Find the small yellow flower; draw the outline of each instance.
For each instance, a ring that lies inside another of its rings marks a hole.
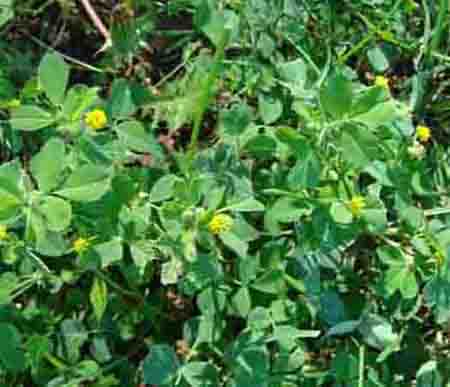
[[[233,220],[230,216],[223,214],[216,214],[209,223],[208,226],[209,231],[213,234],[216,235],[226,232],[230,230],[233,224]]]
[[[87,113],[85,119],[85,124],[92,129],[97,130],[104,128],[107,124],[107,118],[106,114],[103,110],[99,109],[95,109]]]
[[[431,131],[428,127],[424,126],[418,126],[416,130],[416,135],[420,142],[425,143],[429,141],[431,137]]]
[[[77,254],[81,254],[87,250],[90,246],[91,244],[90,239],[80,238],[82,237],[80,237],[73,242],[73,249]]]
[[[366,201],[364,197],[360,196],[354,196],[347,204],[348,207],[350,211],[354,217],[359,217],[366,206]]]
[[[382,76],[376,76],[375,81],[375,85],[378,87],[389,89],[389,81],[386,77]]]
[[[0,241],[5,240],[9,237],[8,236],[7,227],[4,225],[0,225]]]

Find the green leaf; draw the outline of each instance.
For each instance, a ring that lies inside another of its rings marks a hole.
[[[367,53],[369,61],[372,67],[375,71],[380,73],[386,71],[389,67],[389,62],[381,48],[377,46],[368,51]]]
[[[195,387],[215,387],[219,385],[219,377],[218,373],[216,369],[211,363],[207,362],[191,361],[182,367],[182,372],[183,376],[190,386]]]
[[[426,301],[428,306],[432,307],[438,324],[447,324],[450,320],[450,281],[446,278],[441,275],[438,275],[431,280],[425,287],[424,292]]]
[[[248,316],[247,321],[248,327],[252,330],[262,330],[268,328],[271,324],[271,320],[269,310],[266,308],[261,307],[257,307],[251,311]]]
[[[302,59],[298,59],[290,62],[283,63],[278,66],[278,70],[282,79],[284,80],[291,91],[294,95],[299,96],[304,92],[305,85],[307,80],[307,67],[305,63]]]
[[[170,199],[173,195],[174,188],[175,184],[179,179],[176,175],[169,174],[160,178],[154,185],[151,190],[149,197],[150,202],[158,202]]]
[[[233,297],[231,301],[231,306],[234,313],[241,317],[246,318],[249,313],[251,309],[251,298],[250,293],[247,287],[241,287],[236,293]]]
[[[376,136],[366,130],[357,127],[353,127],[350,129],[344,131],[341,137],[341,141],[342,155],[347,162],[354,168],[362,169],[366,167],[374,160],[380,157],[380,153]]]
[[[136,109],[136,107],[133,101],[131,87],[126,79],[115,79],[112,86],[111,95],[107,109],[109,114],[108,115],[114,118],[126,118],[133,114]]]
[[[273,157],[275,152],[277,148],[277,144],[275,140],[271,137],[267,135],[261,134],[251,138],[246,144],[244,150],[254,157],[260,159],[269,159]]]
[[[284,294],[286,287],[284,277],[282,272],[278,270],[271,270],[257,279],[252,285],[252,288],[264,293],[276,295]]]
[[[37,206],[37,210],[45,217],[47,226],[50,231],[60,232],[66,229],[70,226],[72,214],[72,208],[70,204],[66,201],[60,198],[52,196],[45,196],[38,202]]]
[[[39,82],[49,99],[53,104],[58,105],[62,103],[64,98],[69,76],[69,69],[63,58],[58,53],[47,53],[42,60],[39,67]]]
[[[144,127],[140,122],[136,121],[127,121],[118,125],[115,129],[119,137],[125,145],[125,146],[134,151],[140,152],[144,152],[154,154],[160,154],[161,152],[159,146],[154,139],[150,133],[147,133]]]
[[[173,349],[167,345],[152,345],[149,350],[149,352],[143,362],[144,383],[150,385],[161,385],[168,384],[176,375],[180,365],[177,357]]]
[[[13,0],[0,0],[0,27],[6,23],[11,19],[15,16],[14,15]]]
[[[10,123],[13,129],[17,130],[30,131],[38,130],[47,127],[51,125],[56,121],[53,115],[36,106],[32,105],[25,105],[13,110],[11,116]]]
[[[99,88],[93,87],[88,87],[85,85],[74,85],[68,92],[63,104],[62,113],[65,119],[69,123],[64,123],[65,127],[69,126],[75,133],[80,130],[82,126],[82,116],[89,108],[95,104],[99,104],[100,101],[98,95]]]
[[[339,202],[335,201],[337,202],[333,202],[331,206],[330,211],[331,216],[336,223],[347,224],[349,224],[353,222],[353,216],[351,212],[349,211],[348,207],[345,203]]]
[[[55,193],[70,200],[82,202],[86,202],[95,201],[101,198],[110,188],[110,177],[108,171],[103,168],[88,164],[81,167],[74,171],[69,177],[61,189]]]
[[[303,155],[301,157],[294,166],[289,173],[288,177],[288,181],[289,187],[293,190],[300,190],[309,188],[313,188],[317,186],[320,180],[321,166],[320,161],[316,155],[314,151],[310,150]]]
[[[260,95],[258,99],[258,111],[265,125],[271,124],[278,120],[281,116],[283,111],[283,106],[281,101],[272,97]]]
[[[15,273],[10,272],[6,272],[0,275],[0,306],[8,304],[12,301],[12,296],[14,291],[19,284],[19,281]]]
[[[234,136],[238,136],[243,133],[250,123],[251,121],[251,111],[247,104],[242,102],[233,106],[230,110],[223,110],[220,115],[219,122],[219,130],[223,133],[227,135]]]
[[[24,352],[21,347],[22,338],[20,333],[14,325],[8,323],[0,322],[0,341],[2,344],[0,347],[0,364],[8,371],[14,374],[16,374],[24,370],[26,365]]]
[[[95,245],[92,249],[95,254],[100,258],[102,268],[105,268],[111,265],[121,261],[123,257],[123,247],[121,241],[118,239],[113,239],[113,240]]]
[[[398,289],[404,298],[413,298],[417,295],[418,289],[413,258],[411,257],[408,259],[401,250],[390,246],[384,246],[377,249],[377,254],[383,262],[389,265],[389,269],[386,271],[384,280],[386,292],[390,295],[394,294]]]
[[[329,79],[320,94],[320,98],[321,104],[325,111],[335,118],[340,118],[351,111],[352,99],[352,84],[342,73],[337,73]]]
[[[108,290],[105,282],[97,277],[95,277],[92,285],[89,297],[91,304],[93,307],[94,313],[98,321],[100,322],[106,309],[108,301]]]
[[[31,170],[34,177],[37,180],[40,190],[44,192],[48,192],[57,187],[62,177],[62,173],[65,167],[65,145],[63,141],[57,138],[51,138],[44,146],[39,153],[34,156],[31,161]]]
[[[248,244],[232,232],[225,232],[218,235],[220,239],[226,246],[232,250],[237,254],[242,257],[246,257],[248,249]]]
[[[394,333],[391,324],[387,320],[377,315],[372,314],[365,317],[361,322],[358,328],[359,331],[362,336],[367,344],[379,350],[383,350],[387,347],[399,343],[400,337]]]
[[[439,371],[437,362],[433,360],[422,365],[417,372],[416,376],[417,380],[416,387],[444,387],[443,379]]]
[[[63,350],[65,354],[65,358],[70,362],[68,363],[75,364],[80,358],[80,351],[82,346],[88,339],[88,334],[84,326],[81,321],[73,319],[65,319],[61,324],[61,332],[63,344]]]
[[[383,103],[378,104],[373,108],[367,112],[362,114],[357,115],[352,117],[352,120],[363,124],[370,129],[374,129],[378,127],[383,125],[387,125],[393,123],[396,119],[401,118],[401,114],[400,114],[394,101],[390,100]]]
[[[253,212],[264,211],[265,208],[263,204],[257,200],[253,198],[248,198],[243,200],[242,200],[235,204],[229,204],[227,207],[229,210],[239,212]]]

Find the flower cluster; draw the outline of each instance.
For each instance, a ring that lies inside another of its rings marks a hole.
[[[102,129],[106,126],[108,121],[107,118],[106,114],[103,110],[99,109],[95,109],[87,113],[85,117],[85,124],[90,128],[94,130],[98,130]]]
[[[367,204],[365,198],[361,196],[355,196],[351,198],[351,200],[347,203],[347,207],[354,217],[358,217],[361,215]]]
[[[233,220],[230,216],[223,214],[216,214],[209,223],[208,226],[209,231],[213,234],[216,235],[226,232],[230,230],[233,224]]]

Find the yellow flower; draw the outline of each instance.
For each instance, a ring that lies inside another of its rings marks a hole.
[[[375,81],[375,85],[379,87],[388,89],[389,87],[389,81],[386,77],[382,76],[376,76]]]
[[[77,238],[73,243],[73,250],[78,254],[80,254],[87,250],[90,246],[91,244],[90,239],[81,238]]]
[[[418,126],[416,130],[416,135],[419,140],[420,141],[424,143],[428,142],[430,140],[431,136],[431,131],[428,127],[424,126]]]
[[[8,236],[7,227],[4,225],[0,225],[0,241],[5,240],[9,237]]]
[[[213,234],[216,235],[226,232],[230,230],[233,224],[233,220],[230,216],[223,214],[216,214],[209,223],[208,226],[209,231]]]
[[[104,128],[107,124],[107,117],[104,111],[100,109],[96,109],[89,112],[86,114],[85,121],[86,125],[92,129],[97,130]]]
[[[359,217],[366,206],[366,201],[364,197],[360,196],[354,196],[347,204],[348,207],[350,211],[354,217]]]

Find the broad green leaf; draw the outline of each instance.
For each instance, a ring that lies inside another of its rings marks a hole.
[[[105,268],[111,265],[121,261],[123,257],[123,247],[121,241],[118,239],[113,239],[113,240],[95,245],[92,249],[95,254],[100,258],[102,268]]]
[[[408,258],[401,250],[390,246],[384,246],[377,249],[377,253],[380,258],[385,264],[389,265],[389,269],[386,271],[384,280],[385,288],[389,295],[394,294],[398,289],[404,298],[412,298],[416,296],[418,289],[414,264],[412,257]]]
[[[101,321],[107,306],[108,300],[108,290],[105,282],[97,277],[95,277],[93,282],[89,296],[90,301],[94,311],[97,321]]]
[[[394,101],[390,100],[383,103],[378,104],[373,108],[367,112],[352,117],[352,120],[363,124],[370,129],[374,129],[378,127],[383,125],[387,125],[393,123],[397,119],[401,118],[401,114],[400,114]]]
[[[51,102],[56,105],[62,104],[69,77],[69,68],[62,57],[56,53],[47,53],[42,60],[39,67],[39,82],[44,91]]]
[[[436,317],[436,321],[440,324],[447,324],[450,320],[450,281],[442,275],[438,275],[431,280],[425,287],[424,292],[426,301],[428,306],[432,308],[434,313]]]
[[[261,307],[257,307],[251,311],[248,316],[247,321],[248,327],[252,330],[262,330],[268,328],[271,324],[271,320],[269,310],[266,308]]]
[[[223,110],[220,115],[219,130],[226,135],[235,136],[242,134],[251,122],[251,111],[247,104],[241,101],[241,103],[234,105],[231,109],[227,110]]]
[[[72,172],[72,173],[66,181],[61,190],[54,193],[73,201],[88,202],[98,200],[110,189],[110,176],[108,171],[103,168],[88,164],[83,166]]]
[[[247,287],[241,287],[236,293],[233,297],[231,301],[231,306],[234,313],[241,317],[245,318],[249,313],[251,309],[251,298],[250,293]]]
[[[375,135],[364,129],[356,127],[352,127],[344,131],[341,137],[341,141],[342,155],[349,164],[355,168],[362,169],[368,166],[373,161],[381,157],[378,145],[378,140]]]
[[[62,338],[63,348],[64,357],[69,363],[74,364],[80,359],[80,351],[82,346],[88,339],[88,333],[82,322],[80,320],[70,319],[65,319],[61,324],[61,330],[60,330]]]
[[[178,282],[179,278],[182,273],[182,263],[176,259],[172,259],[166,262],[161,265],[161,283],[163,286],[172,285],[176,284]]]
[[[85,85],[74,85],[68,92],[63,104],[62,113],[64,117],[73,127],[78,129],[81,128],[81,122],[82,116],[88,109],[90,107],[99,102],[98,93],[99,89],[94,87],[88,87]]]
[[[263,204],[257,200],[253,198],[247,198],[235,204],[229,204],[227,207],[229,210],[239,212],[253,212],[264,211],[264,207],[265,208]]]
[[[210,362],[191,361],[182,367],[182,372],[183,376],[188,383],[192,387],[215,387],[219,385],[219,376],[217,370]]]
[[[15,273],[10,272],[6,272],[0,275],[0,306],[8,304],[12,301],[12,294],[13,292],[19,284],[19,281]]]
[[[379,46],[376,46],[368,51],[367,53],[369,61],[373,69],[377,72],[382,72],[386,71],[389,67],[389,62],[384,53]]]
[[[14,325],[4,322],[0,322],[0,341],[2,344],[0,347],[0,364],[8,371],[14,374],[16,374],[24,370],[26,366],[25,355],[21,347],[22,343],[21,344],[22,339],[21,335]]]
[[[4,190],[0,187],[0,221],[6,221],[18,216],[21,211],[23,203],[22,203],[21,199]]]
[[[220,234],[219,233],[219,238],[224,244],[238,255],[242,257],[245,257],[247,253],[248,249],[248,243],[239,238],[238,236],[231,232],[225,232]]]
[[[60,232],[64,230],[70,226],[72,214],[72,208],[69,202],[57,197],[51,196],[45,196],[37,205],[37,210],[45,217],[47,226],[50,231]]]
[[[66,253],[68,246],[67,242],[64,238],[64,235],[60,232],[51,231],[48,227],[47,220],[42,213],[38,209],[34,209],[31,213],[31,226],[33,230],[36,245],[36,249],[40,254],[52,257],[58,257]]]
[[[11,19],[14,17],[14,13],[13,0],[0,0],[0,27],[6,23]]]
[[[320,180],[321,168],[320,161],[316,155],[312,150],[308,150],[306,154],[302,155],[294,166],[289,173],[288,177],[288,181],[289,187],[293,190],[299,190],[316,187]]]
[[[444,385],[443,379],[439,371],[437,361],[431,360],[421,366],[417,372],[416,379],[417,377],[417,382],[416,387],[443,387]]]
[[[149,351],[149,352],[143,362],[144,383],[151,385],[164,385],[169,383],[176,375],[180,366],[179,361],[173,349],[167,345],[151,345]]]
[[[337,202],[333,202],[331,206],[330,211],[331,216],[336,223],[347,224],[349,224],[353,222],[353,216],[351,212],[349,211],[348,206],[344,203],[336,201]]]
[[[321,104],[325,111],[330,114],[334,118],[340,118],[351,111],[352,99],[352,84],[342,73],[335,73],[326,83],[320,94],[320,98]]]
[[[365,317],[361,322],[358,329],[363,338],[367,344],[379,350],[384,350],[386,347],[399,342],[399,336],[393,332],[392,326],[387,320],[380,316],[372,314]]]
[[[32,368],[37,371],[41,364],[47,354],[51,353],[51,343],[49,338],[45,336],[37,335],[37,334],[31,336],[27,338],[26,345],[27,355]]]
[[[260,159],[269,159],[273,157],[277,149],[277,144],[275,140],[271,137],[267,135],[261,134],[251,138],[246,144],[244,150],[254,157]]]
[[[126,118],[133,114],[136,109],[136,107],[133,101],[131,89],[127,79],[115,79],[112,86],[111,95],[108,106],[108,115],[114,118]]]
[[[273,123],[278,120],[281,116],[283,111],[283,106],[281,101],[268,96],[260,95],[258,99],[258,111],[260,116],[265,124],[268,125]]]
[[[257,290],[261,292],[276,295],[280,295],[285,293],[286,287],[284,277],[282,272],[278,270],[271,270],[257,279],[251,286],[252,288]]]
[[[290,351],[294,349],[298,345],[295,340],[302,337],[302,332],[295,327],[290,325],[282,325],[280,326],[276,326],[274,329],[273,335],[282,350]]]
[[[57,138],[51,138],[44,146],[39,153],[34,156],[31,161],[31,170],[34,178],[37,180],[40,190],[44,192],[49,192],[58,186],[62,178],[62,173],[65,167],[65,145],[63,141]]]
[[[179,179],[176,175],[169,174],[160,178],[154,185],[151,190],[149,197],[150,202],[158,202],[170,199],[173,195],[174,188],[175,184]]]
[[[278,66],[278,70],[282,79],[284,80],[291,91],[295,95],[299,97],[304,90],[307,79],[307,67],[305,63],[302,59],[298,59],[290,62],[283,63]]]
[[[161,151],[158,145],[150,133],[146,132],[145,128],[140,122],[136,121],[127,121],[118,125],[115,129],[119,137],[125,145],[125,146],[134,151],[140,152],[144,152],[154,154],[159,154]]]
[[[17,130],[30,131],[38,130],[49,126],[53,124],[55,120],[54,116],[48,112],[36,106],[32,105],[25,105],[13,110],[11,116],[10,123],[13,129]]]

